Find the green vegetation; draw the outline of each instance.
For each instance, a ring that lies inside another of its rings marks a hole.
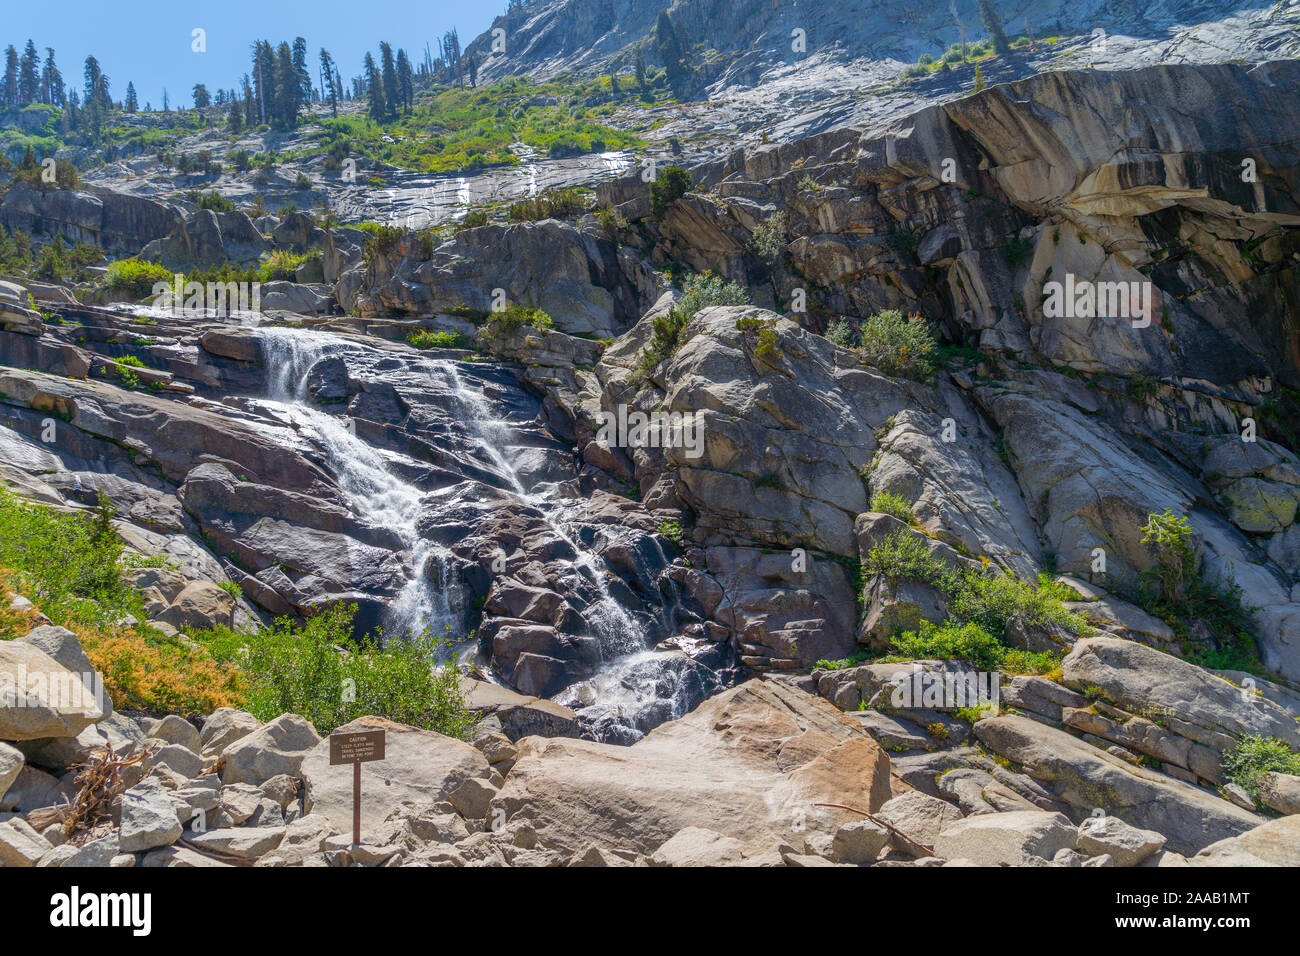
[[[869,510],[873,512],[888,514],[910,525],[914,520],[911,510],[912,504],[907,501],[900,495],[886,491],[878,491],[872,495]]]
[[[779,212],[756,225],[750,238],[750,247],[760,259],[769,264],[775,263],[780,257],[785,247],[786,240],[787,218],[785,212]]]
[[[1014,271],[1027,263],[1033,251],[1033,238],[1016,236],[1009,239],[1004,248],[1004,256],[1009,267]]]
[[[922,379],[932,374],[937,343],[928,324],[917,312],[905,317],[900,311],[890,309],[882,311],[868,318],[861,327],[859,351],[863,361],[888,374],[917,379]]]
[[[648,374],[663,361],[672,356],[683,343],[681,337],[687,323],[698,311],[712,306],[749,304],[749,294],[740,286],[710,272],[706,272],[686,278],[683,288],[683,294],[666,313],[653,319],[653,337],[638,355],[637,369],[640,374]]]
[[[689,191],[693,184],[690,174],[686,169],[678,166],[669,166],[661,171],[651,183],[649,189],[651,211],[656,218],[662,218],[671,204]]]
[[[217,660],[238,665],[249,683],[244,707],[263,721],[290,711],[308,718],[322,736],[360,716],[376,715],[462,739],[474,721],[459,690],[459,672],[453,663],[435,663],[446,654],[448,639],[425,633],[387,640],[383,634],[369,635],[356,645],[351,638],[355,605],[335,604],[300,625],[284,617],[261,633],[243,633],[221,628],[193,635]]]
[[[685,545],[685,539],[684,532],[679,522],[675,521],[665,521],[660,523],[658,530],[659,534],[670,541],[680,550],[684,549]]]
[[[972,622],[960,623],[950,620],[939,626],[923,619],[917,631],[907,631],[893,637],[890,642],[896,650],[881,661],[932,659],[969,661],[978,667],[988,670],[997,669],[1010,674],[1047,674],[1059,668],[1061,657],[1047,652],[1029,652],[1005,646],[978,624]]]
[[[838,346],[851,349],[856,348],[860,340],[860,330],[841,318],[833,322],[827,327],[826,337]]]
[[[298,254],[286,249],[278,249],[272,251],[265,256],[259,270],[257,281],[267,282],[280,280],[287,281],[295,281],[297,268],[309,257],[304,254]]]
[[[507,207],[507,217],[512,221],[539,221],[547,219],[567,219],[581,214],[589,209],[589,195],[582,190],[571,188],[554,188],[543,191],[537,195],[520,200]]]
[[[202,210],[210,210],[214,212],[234,212],[237,208],[234,202],[213,190],[202,195],[197,202],[197,209]]]
[[[34,260],[27,263],[25,269],[35,277],[44,281],[59,282],[69,279],[85,281],[90,277],[87,268],[104,260],[104,253],[96,246],[79,242],[71,249],[67,249],[60,236],[55,236],[52,241],[41,247]],[[30,250],[29,240],[26,248]]]
[[[1242,602],[1242,591],[1234,584],[1224,585],[1209,581],[1200,573],[1199,559],[1193,546],[1195,530],[1187,518],[1166,510],[1159,514],[1150,514],[1142,532],[1142,542],[1152,547],[1154,554],[1153,565],[1141,573],[1137,587],[1128,597],[1150,613],[1168,623],[1184,643],[1184,654],[1189,661],[1207,667],[1266,673],[1257,655],[1252,615]],[[1194,631],[1207,629],[1217,646],[1210,650],[1194,639]]]
[[[140,359],[133,355],[120,356],[114,360],[115,364],[112,371],[121,386],[127,389],[137,389],[140,384],[140,379],[133,369],[146,367]]]
[[[754,355],[771,365],[777,362],[782,355],[776,330],[776,320],[772,318],[762,318],[752,315],[745,315],[736,321],[735,326],[737,330],[755,335]]]
[[[490,347],[496,342],[511,335],[526,326],[544,330],[552,329],[553,325],[552,317],[543,310],[529,307],[514,303],[502,310],[489,313],[487,321],[480,331],[480,340]]]
[[[418,349],[453,348],[466,348],[465,336],[456,331],[433,331],[419,330],[411,333],[407,339],[408,343]]]
[[[1260,807],[1259,787],[1265,775],[1270,772],[1300,775],[1300,755],[1293,751],[1287,743],[1279,738],[1260,735],[1250,735],[1243,738],[1223,753],[1222,766],[1226,782],[1240,785]]]
[[[29,597],[56,624],[73,630],[117,706],[157,713],[206,714],[220,706],[244,707],[266,721],[288,710],[309,717],[321,734],[360,715],[372,714],[432,729],[451,736],[464,736],[472,720],[465,709],[454,665],[436,663],[445,652],[446,638],[420,634],[407,640],[374,635],[355,645],[350,638],[354,606],[337,604],[302,624],[280,619],[268,632],[246,633],[224,628],[192,633],[197,645],[186,645],[139,621],[147,620],[143,597],[126,579],[131,568],[164,566],[162,557],[145,558],[128,551],[112,527],[113,510],[103,495],[94,513],[66,513],[45,505],[24,502],[0,486],[0,583]],[[31,615],[0,609],[0,640],[22,637],[33,624]],[[223,581],[222,586],[234,597],[239,588]]]
[[[540,83],[523,77],[514,77],[486,86],[434,90],[421,98],[409,111],[380,122],[361,114],[323,119],[321,131],[313,133],[314,144],[299,155],[324,155],[326,168],[338,169],[346,157],[362,158],[423,173],[473,172],[488,166],[517,165],[525,160],[516,144],[555,158],[612,150],[630,150],[644,145],[638,136],[600,123],[616,106],[610,99],[608,78],[580,82],[565,78]]]
[[[47,506],[25,502],[0,487],[0,575],[8,586],[30,598],[55,624],[72,629],[95,668],[103,674],[105,689],[119,708],[137,708],[152,712],[207,713],[220,706],[239,706],[242,700],[242,678],[234,667],[218,664],[201,650],[195,650],[148,627],[123,624],[131,616],[140,621],[147,618],[140,594],[125,582],[126,570],[142,561],[127,554],[112,526],[112,508],[102,496],[95,513],[64,513]],[[0,622],[0,640],[23,636],[29,623],[7,614]]]
[[[907,659],[965,660],[987,670],[995,669],[1000,665],[1006,650],[996,639],[977,624],[970,622],[961,625],[950,621],[940,626],[923,620],[918,631],[908,631],[894,637],[891,642],[897,650],[897,656]]]
[[[864,560],[864,573],[869,576],[883,576],[893,587],[903,581],[916,581],[933,587],[945,595],[953,628],[972,623],[1000,644],[1011,631],[1065,632],[1074,635],[1087,634],[1088,627],[1082,618],[1061,605],[1073,595],[1043,575],[1033,584],[995,570],[951,567],[931,551],[922,533],[901,529],[875,543]],[[1050,668],[1048,657],[1038,661],[1032,656],[1019,658],[1018,663]],[[1021,653],[1007,649],[1007,654]]]
[[[128,259],[110,263],[104,284],[108,290],[125,294],[136,300],[140,300],[150,296],[156,283],[164,283],[170,286],[173,281],[173,273],[161,265],[133,257]]]

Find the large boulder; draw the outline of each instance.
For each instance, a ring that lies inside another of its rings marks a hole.
[[[818,828],[829,838],[839,824],[860,818],[847,811],[816,806],[819,802],[846,805],[872,813],[890,799],[889,758],[857,724],[822,700],[779,682],[751,681],[709,699],[685,717],[661,725],[631,746],[621,747],[581,740],[525,738],[519,742],[519,756],[492,808],[505,811],[509,826],[528,824],[549,846],[575,853],[596,845],[649,854],[688,826],[711,830],[747,845],[769,835],[799,848],[810,830]]]
[[[34,645],[18,641],[0,642],[0,740],[27,740],[54,737],[76,737],[82,730],[107,716],[101,684],[97,701],[94,689],[88,689],[83,675],[69,670]],[[92,684],[99,679],[99,675],[93,672]]]
[[[1076,835],[1075,828],[1063,814],[1033,810],[975,815],[949,825],[935,838],[934,851],[936,856],[943,859],[967,859],[980,866],[1022,865],[1049,860],[1061,849],[1074,849]]]
[[[256,786],[280,774],[296,774],[308,754],[317,746],[321,739],[310,722],[299,715],[284,714],[226,747],[221,756],[221,779],[225,784],[244,783]]]
[[[1206,847],[1188,861],[1195,866],[1265,866],[1300,867],[1300,815],[1289,815],[1266,823],[1238,836],[1221,840]]]
[[[1024,772],[1047,787],[1054,795],[1078,812],[1080,819],[1098,808],[1138,828],[1157,831],[1167,837],[1169,850],[1185,855],[1196,852],[1216,840],[1238,835],[1262,822],[1260,817],[1204,790],[1160,772],[1135,765],[1099,749],[1070,734],[1022,716],[1008,714],[979,721],[973,730],[977,738],[988,748],[1022,766]]]
[[[1254,735],[1277,736],[1295,748],[1300,748],[1300,713],[1293,713],[1271,700],[1253,695],[1205,669],[1139,643],[1111,637],[1096,637],[1080,640],[1062,662],[1063,682],[1078,689],[1099,688],[1114,703],[1136,713],[1153,712],[1162,717],[1175,732],[1221,751],[1224,738]]]

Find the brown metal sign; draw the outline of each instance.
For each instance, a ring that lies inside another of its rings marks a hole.
[[[329,738],[330,744],[330,765],[338,765],[383,760],[385,756],[385,730],[331,734]]]
[[[330,766],[353,764],[353,846],[361,843],[361,763],[383,760],[385,755],[385,730],[333,734],[329,735],[330,747]]]

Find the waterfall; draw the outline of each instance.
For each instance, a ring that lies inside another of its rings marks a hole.
[[[389,607],[384,623],[387,633],[401,635],[420,632],[426,627],[437,637],[449,632],[458,638],[463,616],[459,582],[451,571],[448,551],[422,537],[416,529],[424,495],[418,488],[395,475],[377,450],[356,436],[339,418],[314,408],[306,401],[306,378],[311,368],[321,359],[365,348],[325,334],[270,327],[258,330],[270,370],[269,398],[263,402],[313,447],[325,455],[351,510],[360,518],[398,534],[407,552],[411,573]]]
[[[629,744],[658,723],[681,716],[721,684],[682,654],[650,651],[646,626],[614,595],[609,574],[596,546],[585,546],[581,529],[581,504],[561,493],[554,483],[534,481],[520,470],[519,431],[496,409],[474,377],[455,362],[404,352],[400,356],[401,374],[427,378],[429,390],[446,396],[456,427],[456,438],[503,490],[540,517],[550,531],[572,551],[574,573],[589,584],[595,595],[581,615],[599,648],[602,662],[594,675],[559,694],[555,699],[575,708],[590,732],[600,740]],[[404,456],[370,447],[339,419],[311,405],[308,386],[313,367],[323,359],[349,356],[358,361],[389,360],[380,348],[322,332],[264,327],[257,329],[270,371],[269,397],[258,401],[282,424],[279,437],[303,442],[325,457],[354,514],[397,533],[407,549],[411,574],[389,607],[384,626],[392,632],[462,626],[460,583],[449,552],[420,535],[417,524],[431,497],[395,474],[391,463]]]

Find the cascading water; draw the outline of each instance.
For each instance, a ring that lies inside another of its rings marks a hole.
[[[420,633],[426,626],[434,635],[457,634],[463,616],[458,585],[449,569],[446,551],[418,534],[416,526],[424,495],[419,489],[395,476],[377,450],[359,438],[336,417],[312,407],[306,400],[306,376],[321,359],[362,348],[330,335],[283,328],[265,328],[258,331],[271,369],[270,397],[261,404],[326,457],[354,514],[378,527],[389,529],[400,537],[409,555],[410,575],[388,608],[384,627],[389,634]]]
[[[517,431],[492,405],[477,382],[471,383],[454,361],[430,359],[403,353],[401,362],[405,375],[414,372],[451,403],[458,437],[462,431],[470,453],[502,491],[518,499],[520,506],[540,515],[547,528],[572,551],[574,572],[592,588],[595,597],[581,612],[604,661],[593,675],[555,698],[574,708],[596,738],[629,744],[658,723],[680,716],[721,685],[712,685],[684,655],[650,651],[646,626],[613,594],[609,573],[596,547],[582,544],[579,503],[559,493],[555,483],[530,480],[519,463]],[[270,416],[325,458],[356,516],[397,533],[406,547],[410,571],[407,582],[390,602],[385,624],[390,633],[412,631],[427,626],[439,633],[449,626],[459,633],[464,621],[460,584],[447,551],[418,532],[417,524],[436,492],[426,493],[395,475],[391,465],[403,456],[378,450],[356,436],[341,420],[311,405],[311,375],[318,362],[335,357],[374,361],[379,349],[325,332],[265,327],[257,329],[272,373],[268,398],[258,402]]]

